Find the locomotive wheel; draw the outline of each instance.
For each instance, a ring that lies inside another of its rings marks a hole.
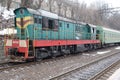
[[[70,48],[70,52],[71,54],[75,54],[75,46],[71,46]]]
[[[61,55],[59,49],[58,51],[58,47],[56,46],[54,47],[50,47],[52,48],[51,51],[51,57],[54,58],[60,55]]]
[[[35,57],[36,61],[41,61],[43,58],[42,57],[39,49],[35,49]]]

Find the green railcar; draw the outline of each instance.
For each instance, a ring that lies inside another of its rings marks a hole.
[[[101,26],[97,26],[97,32],[96,30],[97,34],[96,39],[99,39],[100,40],[102,45],[110,44],[113,43],[111,44],[118,43],[120,42],[120,38],[119,35],[120,37],[120,32],[119,31],[108,28],[105,28]]]
[[[104,37],[103,35],[104,43],[104,44],[117,43],[119,43],[120,41],[120,32],[119,31],[107,28],[103,28],[103,33]]]

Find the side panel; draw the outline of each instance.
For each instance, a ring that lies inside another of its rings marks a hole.
[[[87,25],[83,25],[82,31],[83,29],[82,36],[84,40],[90,40],[91,38],[91,30],[89,26]]]
[[[51,31],[47,29],[46,30],[42,30],[42,39],[46,40],[50,40],[51,38]]]
[[[68,22],[65,22],[65,29],[64,27],[65,31],[65,39],[69,40],[68,39],[70,40],[73,39],[73,33],[74,35],[73,30],[74,32],[73,24]]]
[[[110,31],[106,30],[104,30],[104,42],[105,44],[110,43],[118,43],[120,40],[120,39],[119,37],[120,33]]]
[[[42,34],[42,17],[37,15],[34,15],[34,24],[33,27],[31,26],[32,27],[31,29],[31,32],[32,34],[30,36],[32,37],[32,39],[41,39],[42,38],[42,35],[41,35]],[[33,32],[33,33],[32,32]]]
[[[59,35],[58,36],[60,40],[66,39],[65,38],[65,30],[64,27],[65,29],[65,24],[64,23],[66,22],[62,21],[59,21]]]
[[[52,30],[51,33],[51,40],[58,40],[58,30]]]
[[[76,24],[74,24],[75,29],[74,30],[75,34],[75,38],[76,40],[80,40],[83,39],[82,33],[83,35],[82,25]]]
[[[73,40],[74,38],[74,28],[75,28],[73,23],[70,23],[69,34],[70,32],[69,36],[70,38],[69,39]]]

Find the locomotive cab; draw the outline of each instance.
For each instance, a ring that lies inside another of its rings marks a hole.
[[[25,40],[30,37],[29,34],[30,36],[30,32],[28,30],[31,25],[32,27],[33,22],[33,18],[32,14],[30,14],[28,10],[25,8],[19,8],[14,11],[14,12],[16,16],[15,17],[15,29],[17,29],[17,37],[22,40]],[[31,32],[31,34],[32,34],[32,33]]]
[[[28,52],[29,48],[29,45],[30,41],[28,40],[32,37],[31,36],[33,36],[33,33],[32,34],[29,30],[28,32],[29,27],[30,29],[33,23],[33,18],[32,14],[30,14],[26,8],[19,8],[14,11],[15,15],[15,23],[14,21],[15,25],[15,29],[17,30],[17,34],[15,34],[17,37],[10,38],[6,39],[5,50],[6,56],[9,56],[10,60],[10,62],[22,62],[27,60],[25,59],[27,59],[29,55],[29,50]],[[31,55],[31,59],[32,58],[35,56]],[[29,36],[31,33],[32,35],[30,36]]]

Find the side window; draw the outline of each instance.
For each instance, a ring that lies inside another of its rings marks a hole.
[[[50,19],[48,21],[48,28],[50,29],[54,29],[54,20]]]
[[[55,25],[54,30],[58,30],[58,20],[55,20],[54,23]]]
[[[93,33],[95,33],[95,28],[93,28]]]
[[[59,26],[62,27],[62,23],[60,21]]]
[[[48,18],[44,17],[42,19],[42,29],[44,29],[48,28]]]
[[[43,23],[42,22],[42,21],[39,17],[39,24]]]
[[[37,23],[38,22],[36,17],[35,19],[34,17],[34,23]]]
[[[78,31],[78,26],[76,24],[75,29],[75,31]]]
[[[34,23],[39,24],[43,23],[42,22],[41,18],[38,18],[41,16],[37,15],[34,15]]]
[[[67,24],[67,28],[69,28],[69,24]]]
[[[79,31],[81,30],[80,25],[76,25],[75,30],[76,31],[80,32]]]

